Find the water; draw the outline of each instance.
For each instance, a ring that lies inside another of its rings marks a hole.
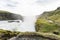
[[[18,28],[22,22],[21,20],[13,20],[15,21],[19,21],[21,23],[15,22],[8,22],[8,20],[4,21],[0,21],[0,29],[9,30],[11,31],[15,31],[17,26]]]
[[[25,31],[30,32],[35,32],[35,26],[36,16],[24,16],[24,21],[20,26],[18,29],[18,31],[27,32]]]
[[[12,31],[16,31],[25,32],[35,32],[35,26],[36,16],[24,16],[24,20],[23,18],[24,21],[19,23],[18,22],[14,22],[10,23],[7,21],[0,21],[0,29],[8,30]],[[16,20],[19,21],[21,20]]]

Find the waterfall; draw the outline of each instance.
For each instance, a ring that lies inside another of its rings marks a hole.
[[[18,27],[18,31],[25,32],[35,32],[35,26],[36,16],[24,16],[24,22],[21,22],[23,23],[19,26],[21,27]]]
[[[24,17],[23,21],[24,20],[22,23],[21,20],[13,20],[11,21],[16,21],[14,22],[10,22],[12,23],[8,22],[8,20],[4,21],[0,21],[0,29],[8,30],[12,31],[16,31],[25,32],[35,32],[35,26],[36,16],[24,16],[23,19]],[[20,22],[16,22],[17,21],[21,21]]]

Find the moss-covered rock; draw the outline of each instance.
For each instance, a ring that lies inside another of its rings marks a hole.
[[[60,36],[58,35],[54,35],[56,34],[49,33],[37,32],[20,32],[20,34],[15,37],[10,38],[9,40],[13,40],[11,39],[15,40],[13,39],[18,40],[16,39],[21,40],[60,40]]]
[[[60,36],[58,35],[54,35],[56,34],[49,33],[37,32],[22,32],[12,31],[4,30],[0,29],[0,40],[8,40],[9,39],[10,40],[10,38],[17,37],[19,38],[17,39],[22,38],[28,38],[35,39],[39,38],[41,40],[60,40]]]
[[[16,36],[21,32],[12,31],[4,30],[0,29],[0,39],[5,40],[6,40],[12,37]]]

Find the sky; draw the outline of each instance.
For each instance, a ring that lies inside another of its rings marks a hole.
[[[17,14],[25,16],[30,16],[39,15],[43,13],[45,11],[49,11],[54,10],[58,7],[60,6],[60,0],[0,0],[0,10],[3,10],[11,12]]]

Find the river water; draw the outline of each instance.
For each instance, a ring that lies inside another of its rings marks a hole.
[[[24,17],[23,21],[24,19],[23,23],[21,20],[14,20],[17,21],[21,21],[19,22],[13,22],[9,23],[8,20],[4,21],[0,21],[0,29],[8,30],[12,31],[16,31],[25,32],[35,32],[35,26],[36,16],[24,16],[23,19]]]

